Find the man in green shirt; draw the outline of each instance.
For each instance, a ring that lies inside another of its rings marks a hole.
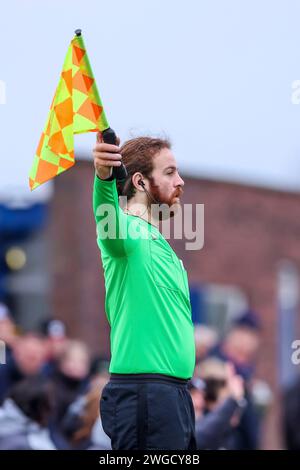
[[[163,204],[171,208],[168,215],[173,216],[179,206],[184,183],[179,174],[175,159],[167,140],[145,137],[130,140],[121,147],[103,143],[100,134],[93,153],[96,173],[94,183],[93,204],[97,230],[97,241],[101,254],[104,271],[106,291],[106,314],[111,327],[111,346],[110,381],[103,390],[100,405],[103,428],[111,439],[113,449],[123,450],[132,449],[195,449],[194,411],[187,384],[193,374],[195,363],[195,347],[187,275],[182,263],[159,230],[159,217],[155,216],[154,205]],[[113,177],[113,168],[121,165],[121,159],[127,168],[128,176],[121,186]],[[119,203],[119,195],[126,196],[126,202],[122,210]]]

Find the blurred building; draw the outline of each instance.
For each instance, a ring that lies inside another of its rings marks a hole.
[[[21,326],[23,330],[37,329],[42,321],[50,315],[50,295],[51,290],[48,257],[47,239],[45,232],[48,211],[46,202],[29,203],[23,199],[10,197],[5,200],[0,198],[0,301],[7,304],[17,324]]]
[[[300,229],[300,194],[209,180],[186,177],[183,203],[203,203],[205,207],[205,237],[204,248],[200,251],[185,251],[185,240],[176,240],[171,243],[183,261],[189,275],[194,321],[215,325],[222,335],[243,309],[250,307],[259,313],[262,326],[262,350],[258,361],[257,376],[267,381],[275,394],[274,404],[267,417],[262,446],[266,448],[278,448],[282,445],[279,433],[280,409],[279,405],[281,387],[292,380],[298,370],[291,360],[293,340],[300,338],[299,306],[299,289],[300,251],[299,247]],[[51,255],[50,259],[54,282],[52,294],[54,315],[64,320],[71,334],[86,339],[93,349],[104,355],[109,355],[109,327],[105,318],[104,306],[105,296],[103,276],[100,256],[96,243],[96,232],[91,203],[92,198],[93,168],[91,162],[79,162],[72,170],[55,179],[54,195],[51,205],[50,228],[47,232]]]

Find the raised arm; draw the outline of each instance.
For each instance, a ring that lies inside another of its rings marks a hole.
[[[128,218],[123,212],[119,206],[118,194],[115,180],[112,176],[112,171],[113,167],[121,165],[121,156],[119,146],[103,143],[101,137],[99,133],[97,137],[98,140],[94,149],[93,154],[94,158],[95,174],[93,196],[93,207],[95,219],[97,227],[97,240],[100,250],[111,256],[118,257],[126,256],[132,247],[127,235],[128,231]]]

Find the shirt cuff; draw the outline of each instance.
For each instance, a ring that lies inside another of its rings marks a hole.
[[[114,174],[112,171],[112,175],[109,177],[105,179],[98,178],[100,177],[96,174],[97,179],[101,181],[113,181],[115,178]]]

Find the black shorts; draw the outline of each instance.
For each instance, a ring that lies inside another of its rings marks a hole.
[[[195,415],[192,400],[187,387],[187,381],[173,377],[157,374],[111,374],[110,380],[103,390],[100,402],[100,414],[104,431],[110,437],[113,450],[196,450],[195,427]]]

